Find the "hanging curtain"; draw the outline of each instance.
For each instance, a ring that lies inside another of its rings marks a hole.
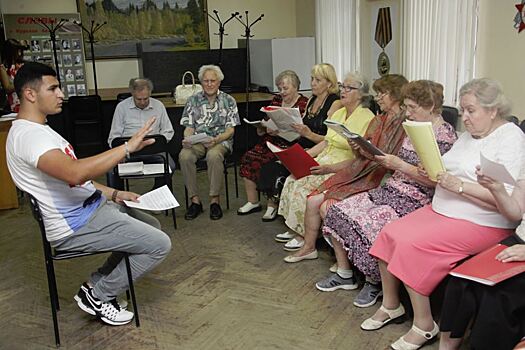
[[[401,71],[409,80],[424,79],[434,80],[444,85],[445,104],[455,106],[457,103],[459,88],[474,77],[477,23],[478,13],[478,0],[439,0],[401,0],[401,8],[401,33]]]
[[[361,70],[360,48],[359,13],[359,0],[316,0],[316,61],[319,63],[323,62],[332,64],[336,71],[339,80],[343,79],[346,73]]]

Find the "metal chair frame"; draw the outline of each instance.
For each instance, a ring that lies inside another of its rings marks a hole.
[[[60,340],[57,311],[60,311],[60,307],[56,282],[56,276],[54,270],[54,261],[64,260],[107,253],[112,253],[109,251],[89,252],[75,251],[60,251],[53,249],[47,239],[44,223],[37,200],[31,194],[29,197],[33,215],[38,223],[40,229],[43,246],[44,257],[46,268],[52,316],[56,346],[60,348]],[[131,298],[133,308],[136,327],[140,327],[139,314],[136,301],[134,287],[128,253],[125,253],[124,256],[128,279],[129,290],[126,292],[128,300]]]

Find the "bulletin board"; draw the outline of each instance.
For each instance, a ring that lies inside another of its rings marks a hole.
[[[56,68],[52,45],[50,38],[49,31],[35,20],[37,18],[51,26],[63,18],[69,21],[56,32],[56,46],[61,86],[66,98],[73,96],[84,96],[88,93],[86,78],[84,41],[82,35],[82,29],[72,21],[80,21],[80,16],[77,12],[72,14],[7,14],[3,15],[4,30],[6,39],[11,38],[19,40],[26,40],[30,48],[24,51],[24,60],[44,63]]]

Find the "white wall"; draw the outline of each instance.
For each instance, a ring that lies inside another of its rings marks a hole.
[[[231,13],[237,11],[244,15],[244,11],[248,10],[250,23],[257,18],[260,14],[264,14],[264,18],[252,27],[254,38],[261,39],[291,37],[297,37],[296,10],[296,2],[304,2],[312,5],[314,0],[207,0],[209,11],[218,10],[222,20],[228,19]],[[126,87],[131,77],[139,76],[139,68],[137,59],[112,59],[110,60],[97,60],[96,65],[98,88],[105,88]],[[4,13],[77,13],[76,0],[0,0],[0,10]],[[244,31],[242,26],[235,18],[226,25],[226,31],[229,35],[224,38],[224,48],[237,48],[237,40]],[[218,36],[212,34],[218,31],[216,23],[210,18],[209,22],[210,42],[210,48],[214,49],[219,47]],[[91,60],[86,65],[86,75],[89,89],[94,87]],[[307,31],[302,25],[301,30]]]
[[[517,29],[513,28],[514,18],[517,13],[515,5],[521,1],[509,0],[480,0],[479,15],[479,38],[476,56],[476,76],[494,78],[502,84],[505,92],[514,105],[513,114],[521,119],[525,119],[525,97],[524,93],[525,69],[525,30],[518,34]]]

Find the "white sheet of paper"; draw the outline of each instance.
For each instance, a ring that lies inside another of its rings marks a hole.
[[[165,184],[164,186],[144,194],[138,198],[139,202],[134,202],[125,200],[124,203],[129,207],[131,207],[146,210],[157,210],[157,211],[170,209],[180,206],[173,194]]]
[[[186,138],[191,144],[204,143],[208,142],[212,140],[212,137],[209,136],[205,133],[198,133],[200,134],[196,134],[188,136]]]
[[[493,161],[484,156],[481,152],[480,154],[480,164],[481,170],[483,174],[489,177],[500,182],[505,183],[516,186],[516,181],[504,165]]]
[[[144,170],[144,166],[143,162],[129,162],[127,163],[119,163],[118,166],[118,174],[121,175],[142,175]]]
[[[159,174],[164,172],[164,164],[160,163],[158,164],[144,164],[143,174],[146,175]],[[169,173],[172,173],[171,167],[169,167]]]

